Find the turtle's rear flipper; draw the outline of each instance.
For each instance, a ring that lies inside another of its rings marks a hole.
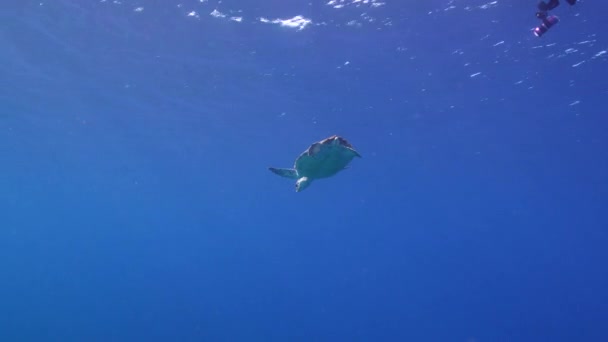
[[[295,169],[291,169],[277,168],[269,167],[269,170],[278,175],[284,177],[292,179],[297,179],[298,177],[297,171]]]

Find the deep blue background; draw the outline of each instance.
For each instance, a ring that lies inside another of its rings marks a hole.
[[[13,1],[2,4],[0,73],[0,341],[608,341],[608,213],[608,78],[608,25],[600,14],[608,11],[606,2],[585,1],[572,8],[564,4],[554,11],[562,21],[540,40],[529,32],[536,25],[534,1],[387,1],[382,7],[352,4],[336,10],[322,1],[183,1],[179,7],[169,1]],[[288,167],[309,144],[333,134],[344,135],[364,155],[346,171],[295,194],[292,181],[272,175],[266,167]],[[302,30],[258,21],[260,17],[288,19],[299,14],[313,22]],[[208,15],[213,9],[243,18],[241,23]]]

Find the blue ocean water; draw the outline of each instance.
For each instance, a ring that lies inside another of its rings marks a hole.
[[[608,11],[605,1],[581,1],[573,7],[563,3],[553,12],[561,21],[539,39],[530,32],[538,23],[535,1],[444,0],[414,1],[380,0],[204,1],[101,0],[8,1],[2,5],[0,112],[0,341],[608,341],[608,249],[608,111],[608,25],[602,15]],[[309,144],[335,134],[346,137],[363,156],[335,177],[317,181],[303,192],[294,193],[294,182],[268,172],[268,166],[288,167]]]

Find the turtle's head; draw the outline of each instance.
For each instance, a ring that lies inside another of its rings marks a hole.
[[[296,181],[295,188],[296,192],[300,192],[302,191],[310,185],[311,181],[308,177],[301,177]]]

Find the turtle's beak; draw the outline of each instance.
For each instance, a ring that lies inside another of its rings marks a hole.
[[[300,192],[304,190],[309,184],[309,179],[306,177],[302,177],[296,182],[295,186],[296,192]]]

